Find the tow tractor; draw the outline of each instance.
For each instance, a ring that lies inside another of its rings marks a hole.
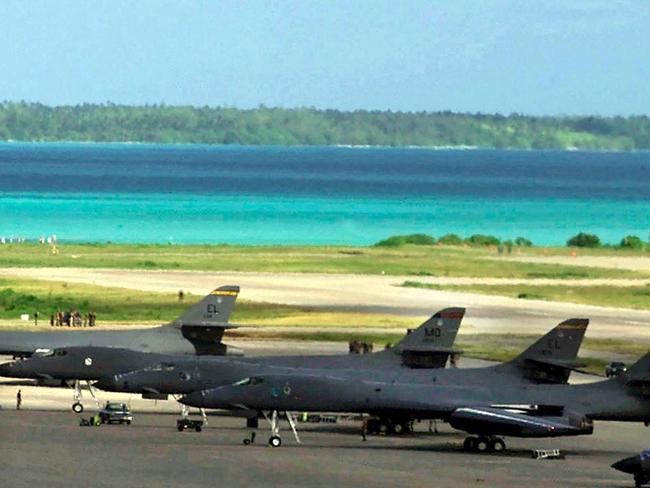
[[[203,425],[203,420],[194,420],[187,418],[181,418],[177,420],[177,429],[180,433],[186,430],[194,430],[197,432],[201,432]]]

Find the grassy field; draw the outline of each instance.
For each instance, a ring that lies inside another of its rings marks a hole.
[[[0,246],[0,267],[61,267],[221,271],[342,273],[465,277],[586,279],[595,278],[639,278],[650,277],[650,273],[624,270],[549,264],[515,262],[500,258],[496,250],[483,248],[408,245],[396,248],[361,247],[265,246],[196,245],[192,246],[88,244],[67,244],[58,246],[58,255],[51,254],[50,247],[36,244],[13,244]],[[538,249],[531,251],[527,247],[522,253],[538,253]]]
[[[617,287],[609,286],[575,286],[553,285],[436,285],[413,281],[405,281],[402,286],[420,288],[477,293],[503,296],[525,300],[530,299],[565,302],[646,310],[650,309],[650,285],[642,286]]]
[[[164,293],[146,292],[82,284],[73,284],[35,280],[13,279],[0,278],[0,319],[16,319],[23,313],[33,314],[37,310],[44,321],[49,319],[49,315],[58,310],[79,310],[82,314],[91,311],[97,313],[98,323],[107,322],[155,323],[171,321],[180,315],[191,305],[204,297],[187,294],[181,304],[175,293]],[[308,313],[307,309],[282,305],[245,302],[240,299],[230,320],[234,321],[251,322]]]

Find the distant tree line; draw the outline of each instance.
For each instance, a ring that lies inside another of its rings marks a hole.
[[[399,247],[407,244],[418,245],[434,245],[461,246],[465,245],[475,247],[484,247],[491,246],[504,247],[510,249],[515,246],[518,247],[530,247],[534,244],[529,240],[523,237],[518,237],[513,240],[503,240],[491,235],[475,234],[463,239],[463,238],[456,234],[446,234],[437,239],[427,234],[410,234],[408,235],[396,235],[380,241],[373,245],[376,247]]]
[[[513,240],[503,240],[491,235],[475,234],[464,239],[456,234],[446,234],[437,239],[427,234],[410,234],[408,235],[395,235],[374,244],[375,247],[398,247],[409,244],[414,245],[438,245],[484,247],[490,246],[499,247],[501,252],[504,248],[510,252],[513,247],[532,247],[533,243],[525,237],[518,237]],[[629,235],[622,238],[618,245],[603,244],[597,235],[581,232],[567,240],[566,246],[592,248],[604,247],[639,250],[650,250],[650,242],[646,243],[639,236]]]
[[[15,102],[1,102],[0,107],[0,140],[35,141],[76,141],[228,144],[315,145],[454,146],[466,146],[490,148],[557,149],[573,148],[619,150],[650,149],[650,118],[646,116],[616,117],[536,117],[513,114],[507,116],[496,114],[436,112],[346,111],[307,108],[289,109],[261,107],[247,110],[224,107],[203,107],[158,105],[130,106],[112,104],[64,106],[49,106],[37,103]]]

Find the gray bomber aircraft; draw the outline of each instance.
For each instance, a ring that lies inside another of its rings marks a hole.
[[[523,437],[527,438],[587,435],[592,434],[594,420],[650,423],[650,353],[647,353],[626,372],[614,378],[580,385],[556,384],[510,384],[497,378],[473,385],[424,384],[376,381],[353,378],[322,371],[297,371],[291,374],[271,374],[247,377],[233,384],[191,394],[179,399],[186,405],[204,408],[243,408],[271,411],[272,436],[268,442],[275,447],[280,444],[277,425],[277,411],[285,411],[290,424],[295,428],[289,411],[319,411],[368,413],[387,416],[406,416],[423,419],[444,419],[453,427],[471,434],[464,442],[465,449],[480,452],[505,450],[505,443],[501,436]]]
[[[377,353],[310,356],[280,356],[249,358],[241,358],[234,362],[229,359],[201,356],[154,354],[119,348],[93,347],[76,347],[60,348],[25,359],[0,365],[0,376],[23,378],[32,378],[102,380],[102,385],[109,386],[112,379],[120,378],[115,385],[114,391],[162,393],[185,393],[198,390],[214,384],[226,384],[233,378],[241,377],[239,368],[257,368],[261,366],[283,366],[291,368],[316,364],[322,368],[348,368],[364,370],[385,366],[413,365],[417,367],[444,367],[449,355],[454,352],[452,347],[464,314],[463,308],[448,308],[435,314],[413,331],[407,334],[395,347]],[[227,378],[225,383],[217,378],[217,383],[211,383],[211,373],[225,367],[233,362],[232,373],[225,373]],[[143,374],[143,382],[128,383],[131,372],[136,380],[138,372]],[[147,383],[146,378],[151,378],[152,384]]]
[[[567,387],[566,382],[571,370],[575,368],[575,359],[588,323],[587,319],[571,319],[563,322],[510,362],[484,368],[450,369],[430,371],[405,369],[364,371],[339,369],[334,371],[317,367],[296,369],[258,368],[259,373],[248,375],[246,379],[227,385],[192,393],[182,398],[180,403],[201,408],[218,408],[233,409],[353,412],[368,413],[383,418],[393,419],[403,425],[414,419],[443,419],[461,428],[461,410],[451,415],[458,407],[453,402],[457,399],[464,406],[487,408],[484,415],[496,418],[513,408],[508,395],[527,391],[540,393],[553,388]],[[494,431],[489,435],[481,431],[476,433],[482,435],[479,449],[490,445],[495,451],[506,447],[496,435],[504,432]],[[445,408],[426,408],[427,398],[439,398]],[[488,395],[495,390],[495,399],[486,406],[484,401],[474,404],[473,399]],[[277,415],[271,419],[273,433],[271,444],[277,443]],[[511,414],[523,423],[535,424],[519,414]],[[500,410],[490,411],[497,404],[507,404]],[[552,427],[558,433],[561,429],[561,420]],[[553,414],[565,412],[554,405]],[[538,414],[549,413],[548,409],[536,410]],[[294,396],[294,383],[301,387]],[[445,409],[448,403],[454,406],[451,412]],[[420,400],[425,403],[425,408],[418,408]],[[374,403],[375,399],[379,402],[386,400],[386,404]],[[287,413],[287,418],[292,425],[291,415]],[[498,399],[502,390],[504,398]],[[520,408],[525,403],[517,401]]]
[[[84,346],[122,348],[144,352],[152,352],[166,354],[224,355],[228,347],[221,342],[224,331],[235,326],[227,323],[239,292],[239,286],[223,286],[214,290],[198,303],[192,306],[182,315],[171,323],[154,328],[119,331],[115,330],[106,331],[96,330],[60,330],[44,332],[33,332],[11,331],[0,332],[0,354],[11,355],[15,357],[28,357],[39,351],[45,351],[63,347]]]
[[[443,332],[439,334],[431,329],[430,323],[437,323],[441,316],[448,316],[448,326],[458,328],[461,309],[448,309],[437,313],[412,334],[408,335],[392,349],[362,356],[300,356],[288,357],[227,359],[223,358],[184,358],[182,362],[168,362],[158,363],[142,370],[118,375],[100,380],[96,385],[104,390],[141,393],[145,392],[151,395],[167,393],[182,394],[229,384],[243,377],[267,374],[280,374],[289,375],[297,372],[318,370],[324,375],[341,375],[356,381],[361,380],[410,383],[459,385],[468,384],[481,385],[487,382],[498,382],[510,384],[566,383],[571,370],[579,366],[575,361],[588,324],[587,319],[570,319],[561,323],[523,352],[511,362],[490,367],[461,369],[451,368],[430,369],[412,366],[410,355],[403,356],[405,351],[419,350],[422,354],[427,346],[425,341],[427,337],[450,336]],[[408,431],[411,424],[412,416],[393,411],[390,415],[379,415],[382,430],[398,433]],[[452,342],[438,343],[438,349],[447,353]],[[458,319],[454,322],[449,318],[456,315]]]
[[[239,292],[239,286],[223,286],[214,290],[173,322],[156,328],[121,331],[73,330],[45,332],[0,332],[0,354],[11,354],[15,357],[29,358],[5,364],[0,376],[27,378],[74,380],[74,396],[73,411],[82,412],[80,380],[97,379],[78,370],[76,374],[49,374],[47,370],[39,371],[38,367],[44,362],[52,361],[53,366],[61,362],[70,364],[73,356],[66,358],[68,345],[72,351],[85,350],[80,364],[87,370],[97,370],[103,367],[120,368],[120,364],[136,367],[143,367],[151,363],[152,358],[159,360],[170,355],[242,355],[240,351],[221,342],[225,329],[237,327],[228,322]],[[90,393],[95,395],[89,384]]]
[[[510,362],[489,367],[475,368],[443,368],[455,337],[464,309],[446,309],[436,314],[391,349],[365,355],[262,357],[241,358],[234,360],[219,358],[179,358],[174,361],[156,363],[144,369],[102,378],[97,384],[99,388],[111,391],[138,393],[143,392],[177,394],[189,393],[215,386],[224,385],[251,374],[262,374],[270,368],[301,369],[315,369],[330,372],[338,371],[350,377],[374,378],[378,380],[444,384],[481,384],[488,380],[517,384],[544,383],[565,383],[568,379],[570,372],[580,366],[575,360],[588,324],[588,319],[569,319],[558,325]],[[442,351],[444,361],[438,361],[435,370],[419,367],[423,362],[420,356],[413,362],[413,350],[422,356],[428,347],[433,354]],[[431,324],[438,324],[441,317],[448,317],[438,326],[442,331],[437,333]]]
[[[617,470],[634,476],[635,487],[639,488],[644,485],[650,483],[650,450],[647,449],[636,455],[622,459],[611,465],[611,467]]]
[[[78,347],[60,348],[22,360],[0,365],[0,376],[24,378],[42,378],[66,380],[100,380],[96,386],[106,390],[141,393],[144,398],[163,399],[169,394],[182,394],[232,382],[244,375],[269,368],[279,368],[283,371],[290,371],[294,368],[316,365],[320,368],[333,369],[352,369],[358,371],[379,370],[404,367],[431,368],[444,367],[450,354],[454,353],[452,347],[465,311],[461,308],[449,308],[436,313],[404,338],[392,348],[379,352],[360,355],[353,354],[324,356],[282,356],[238,359],[201,356],[151,354],[120,348],[92,347]]]

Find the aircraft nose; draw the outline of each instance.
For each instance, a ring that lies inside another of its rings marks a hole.
[[[611,467],[619,471],[630,474],[633,474],[640,470],[641,466],[641,462],[638,456],[632,456],[619,461],[611,465]]]
[[[179,402],[186,405],[201,408],[204,406],[206,391],[198,391],[187,395],[185,395],[179,399]]]
[[[13,376],[14,368],[14,363],[12,362],[8,362],[6,363],[0,364],[0,376],[5,377],[11,377]]]

